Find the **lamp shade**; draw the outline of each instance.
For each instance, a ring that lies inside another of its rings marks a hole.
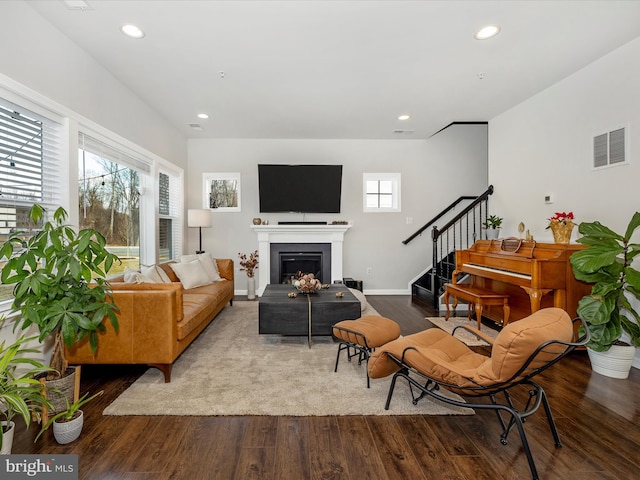
[[[207,228],[212,226],[212,211],[205,209],[189,209],[187,221],[188,227],[202,227]]]

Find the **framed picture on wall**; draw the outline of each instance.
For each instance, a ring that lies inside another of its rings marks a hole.
[[[239,173],[203,173],[203,184],[204,188],[203,203],[203,207],[216,211],[231,212],[241,212],[241,174]]]

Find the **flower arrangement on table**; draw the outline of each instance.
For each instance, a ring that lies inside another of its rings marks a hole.
[[[246,271],[247,277],[254,277],[254,270],[258,268],[258,262],[259,264],[258,256],[259,258],[258,249],[248,255],[242,253],[238,253],[240,259],[239,263],[241,267],[240,271]]]
[[[555,242],[558,243],[569,243],[574,224],[573,222],[574,218],[573,212],[556,212],[554,216],[548,219],[549,224],[546,228],[552,230]]]
[[[293,285],[302,293],[315,293],[315,291],[322,288],[321,282],[317,279],[313,273],[304,274],[304,273],[300,271],[296,273],[298,278],[293,281]]]

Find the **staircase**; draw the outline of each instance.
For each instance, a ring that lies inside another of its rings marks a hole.
[[[477,197],[471,196],[461,196],[402,243],[406,245],[431,227],[432,257],[432,264],[425,273],[412,284],[412,300],[418,303],[423,303],[439,311],[440,296],[444,293],[444,285],[451,281],[452,275],[455,268],[455,254],[456,250],[469,248],[482,234],[481,226],[488,216],[488,200],[493,191],[492,184],[486,191]],[[466,201],[470,202],[463,210],[448,221],[445,225],[440,228],[435,224],[440,219],[451,216],[451,212],[461,203]]]

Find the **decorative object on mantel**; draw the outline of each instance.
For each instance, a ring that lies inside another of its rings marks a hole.
[[[256,217],[252,219],[253,225],[260,225],[262,224],[262,220],[258,217]]]
[[[321,282],[317,279],[313,273],[305,274],[301,272],[298,272],[298,278],[292,283],[300,292],[305,293],[315,293],[317,289],[323,288]]]
[[[569,243],[574,226],[573,219],[574,221],[574,216],[573,212],[556,212],[554,216],[548,219],[550,224],[546,227],[551,229],[553,234],[555,243],[567,244]]]
[[[246,271],[247,277],[247,296],[249,300],[255,300],[255,283],[254,270],[258,268],[259,258],[258,250],[256,250],[247,256],[247,255],[242,253],[238,253],[240,259],[239,263],[241,267],[240,271]]]

